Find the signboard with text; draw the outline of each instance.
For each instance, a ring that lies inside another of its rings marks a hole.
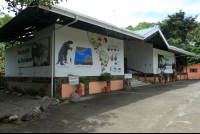
[[[130,73],[128,74],[124,74],[124,78],[127,79],[131,79],[132,78],[132,74]]]
[[[50,64],[50,50],[49,41],[49,37],[42,39],[29,44],[27,44],[23,46],[18,47],[18,67],[28,67],[45,66],[49,66]]]
[[[69,76],[68,75],[69,81],[69,86],[79,85],[79,76],[73,75]]]

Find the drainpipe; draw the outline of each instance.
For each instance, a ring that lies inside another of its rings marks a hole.
[[[78,16],[77,14],[75,18],[77,18],[73,21],[67,24],[56,29],[52,31],[52,34],[54,41],[53,45],[54,43],[54,47],[52,47],[52,56],[53,54],[52,61],[52,70],[51,85],[51,98],[53,98],[53,83],[54,83],[53,79],[55,76],[55,31],[66,26],[68,26],[77,22],[78,20]]]

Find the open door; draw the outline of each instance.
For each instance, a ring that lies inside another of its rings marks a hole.
[[[127,73],[127,58],[124,58],[124,73]]]

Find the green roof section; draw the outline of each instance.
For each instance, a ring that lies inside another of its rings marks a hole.
[[[136,31],[133,32],[135,32],[142,35],[145,35],[153,30],[157,28],[158,27],[151,27],[149,28]]]

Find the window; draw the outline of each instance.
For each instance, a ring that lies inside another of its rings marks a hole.
[[[191,71],[189,72],[193,72],[196,73],[197,72],[197,68],[193,68],[189,70]]]

